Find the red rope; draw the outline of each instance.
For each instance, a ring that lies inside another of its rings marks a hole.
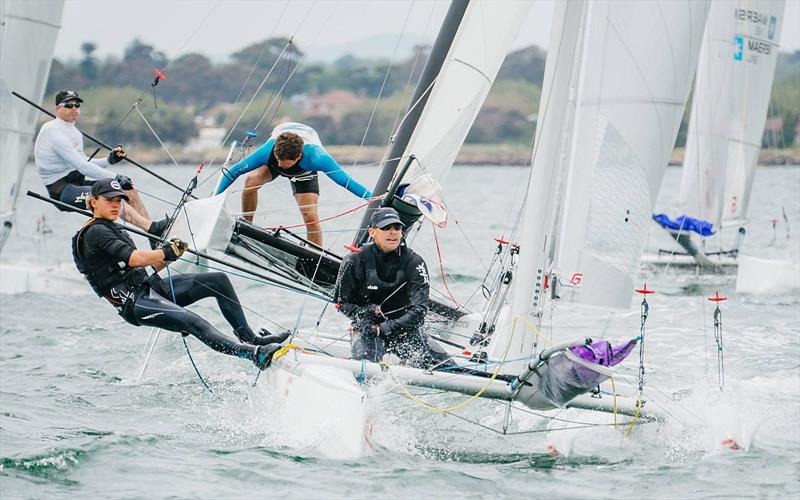
[[[444,267],[436,227],[436,225],[432,222],[434,236],[438,258],[439,266],[442,279],[444,286],[450,298],[456,306],[460,308],[462,307],[459,303],[454,297],[448,285],[446,280]]]
[[[368,205],[372,201],[371,199],[351,209],[341,213],[334,215],[330,217],[317,220],[306,223],[302,223],[293,225],[285,226],[267,227],[264,229],[270,229],[274,230],[283,229],[289,229],[306,226],[331,220],[348,214],[358,210]]]

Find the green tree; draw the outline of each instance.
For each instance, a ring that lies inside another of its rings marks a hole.
[[[81,73],[86,82],[92,84],[96,80],[98,73],[98,69],[96,60],[93,55],[93,54],[97,48],[96,44],[92,42],[84,42],[81,46],[81,50],[83,54],[83,57],[79,65]]]

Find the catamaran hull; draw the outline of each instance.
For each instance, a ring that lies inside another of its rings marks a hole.
[[[722,274],[734,274],[738,266],[738,259],[730,257],[722,257],[718,258],[708,257],[707,258],[711,265],[701,265],[693,256],[682,254],[661,254],[649,253],[643,255],[641,260],[642,268],[654,268],[668,267],[685,270],[696,270],[696,272]]]
[[[739,266],[737,275],[736,288],[736,293],[758,294],[756,295],[769,294],[778,295],[792,292],[800,288],[800,265],[795,261],[775,259],[767,259],[742,255],[739,259]]]
[[[353,459],[364,455],[369,449],[366,439],[367,425],[367,395],[350,373],[334,366],[313,365],[300,363],[296,357],[288,355],[274,361],[269,374],[272,392],[280,401],[281,429],[290,436],[296,447],[307,449],[311,448],[324,457],[338,459]]]
[[[32,263],[21,263],[17,264],[4,263],[0,265],[0,294],[19,294],[28,293],[62,295],[83,295],[91,293],[91,289],[74,267],[67,264],[48,266]]]

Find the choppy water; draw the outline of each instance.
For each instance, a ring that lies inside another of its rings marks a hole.
[[[263,379],[252,389],[255,368],[247,362],[217,355],[189,338],[190,347],[203,375],[221,399],[211,397],[197,381],[177,336],[163,334],[143,382],[136,383],[148,332],[123,323],[109,306],[92,295],[70,296],[68,290],[0,297],[0,497],[5,498],[69,498],[434,497],[680,498],[691,497],[798,498],[800,484],[800,295],[778,292],[769,297],[736,296],[732,279],[687,276],[672,272],[642,276],[658,293],[652,296],[647,332],[648,404],[661,405],[674,416],[665,423],[637,426],[630,435],[609,426],[561,430],[574,425],[529,415],[516,416],[510,430],[535,432],[513,437],[499,435],[451,417],[432,414],[377,387],[372,393],[374,453],[358,459],[342,461],[323,458],[312,447],[295,445],[292,430],[280,427]],[[484,275],[481,263],[490,261],[496,238],[508,233],[528,175],[523,168],[454,168],[449,181],[449,206],[458,223],[439,233],[449,287],[459,301],[469,297]],[[746,253],[798,258],[800,168],[761,168],[757,173]],[[68,240],[82,220],[27,198],[20,201],[24,212],[3,255],[4,260],[68,259]],[[294,326],[302,307],[300,326],[312,328],[323,308],[322,304],[235,277],[235,284],[254,324]],[[555,332],[569,332],[570,338],[594,334],[608,322],[608,313],[558,306],[550,315]],[[709,297],[716,289],[731,298],[724,304],[726,389],[718,391]],[[264,225],[297,223],[299,219],[285,182],[261,192]],[[498,426],[503,417],[501,405],[479,401],[460,413],[487,426]],[[608,336],[621,339],[638,333],[638,307],[611,317]],[[343,217],[325,224],[327,243],[339,252],[359,217]],[[322,211],[325,216],[355,206],[357,201],[324,181]],[[434,282],[442,289],[435,242],[424,232],[413,243],[427,258]],[[141,190],[172,201],[177,193],[130,169]],[[680,171],[669,168],[660,208],[673,207]],[[557,414],[563,420],[609,424],[611,417],[569,410]],[[785,241],[782,225],[773,245],[771,221],[785,207],[794,244]],[[193,170],[162,168],[157,171],[184,186]],[[212,304],[200,304],[195,309],[226,331]],[[326,310],[321,327],[336,330],[344,323],[332,310]],[[35,233],[36,218],[43,213],[53,233],[42,238]],[[353,175],[370,184],[376,172],[357,168]],[[735,452],[720,444],[726,438],[735,439],[743,449]],[[30,170],[25,185],[43,193]],[[153,213],[169,207],[146,197]],[[439,396],[438,402],[457,403],[462,396]],[[625,374],[635,375],[636,361],[630,360]],[[653,228],[654,247],[664,243]]]

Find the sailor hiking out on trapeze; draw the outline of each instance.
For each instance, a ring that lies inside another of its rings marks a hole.
[[[115,222],[120,214],[122,201],[128,199],[119,182],[111,178],[104,178],[91,185],[87,206],[94,215],[72,238],[73,255],[77,268],[85,277],[96,293],[114,306],[125,321],[136,326],[149,326],[192,335],[218,352],[250,360],[262,370],[270,365],[273,356],[290,332],[276,335],[260,336],[254,333],[249,326],[237,296],[226,274],[218,272],[171,275],[168,280],[163,280],[156,274],[148,275],[145,268],[151,265],[157,271],[179,258],[187,250],[187,244],[176,237],[153,250],[139,250],[123,227]],[[208,297],[215,298],[222,314],[230,325],[238,341],[221,333],[202,317],[184,307]]]

